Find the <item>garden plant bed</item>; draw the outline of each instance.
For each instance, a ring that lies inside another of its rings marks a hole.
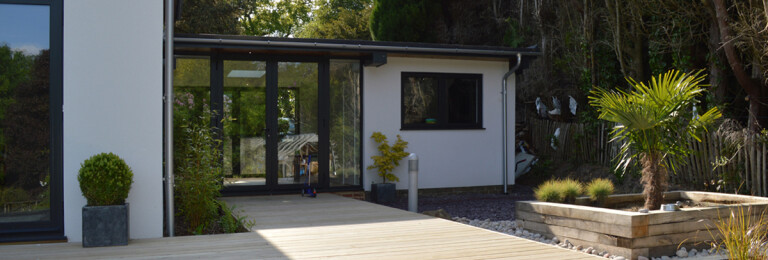
[[[515,209],[517,226],[529,231],[557,237],[562,241],[568,240],[575,245],[591,246],[600,251],[607,251],[614,255],[622,255],[634,260],[639,256],[653,257],[674,255],[679,246],[690,248],[709,248],[712,236],[718,234],[715,224],[719,217],[728,218],[729,210],[742,206],[752,206],[752,214],[758,215],[768,207],[768,198],[707,192],[674,191],[665,193],[665,200],[671,203],[688,200],[699,205],[722,202],[722,205],[707,207],[684,207],[679,211],[669,211],[653,210],[648,213],[633,212],[609,208],[615,206],[622,207],[644,200],[642,194],[614,195],[609,197],[605,203],[608,208],[578,205],[533,201],[517,201]],[[588,198],[578,198],[576,204],[590,204]]]

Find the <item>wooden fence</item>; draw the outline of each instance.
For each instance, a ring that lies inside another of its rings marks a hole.
[[[671,181],[700,190],[731,192],[738,191],[749,194],[761,196],[768,196],[768,142],[753,134],[745,133],[727,136],[726,134],[712,131],[700,142],[690,141],[689,146],[692,152],[685,162],[678,168],[676,174],[671,176]],[[584,124],[559,122],[536,119],[528,119],[528,128],[533,152],[539,156],[558,161],[568,161],[598,164],[613,167],[612,161],[617,155],[619,148],[619,143],[609,143],[611,126],[604,124],[594,129],[588,129]],[[561,130],[554,149],[552,146],[552,139],[557,128]]]

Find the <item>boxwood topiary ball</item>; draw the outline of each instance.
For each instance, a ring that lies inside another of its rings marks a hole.
[[[131,187],[133,174],[130,168],[123,159],[112,153],[101,153],[91,157],[83,162],[79,171],[78,178],[83,195],[87,200],[88,206],[120,205],[124,204]]]

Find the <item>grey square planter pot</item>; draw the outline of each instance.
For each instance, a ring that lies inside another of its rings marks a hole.
[[[396,193],[395,184],[393,183],[382,183],[378,184],[371,184],[371,198],[373,202],[378,203],[386,203],[391,202],[395,200]]]
[[[83,247],[93,247],[108,246],[127,245],[129,237],[129,216],[128,203],[122,205],[100,206],[84,206],[82,209],[82,241]]]

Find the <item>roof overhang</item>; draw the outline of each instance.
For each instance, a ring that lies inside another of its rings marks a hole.
[[[224,35],[196,34],[177,34],[174,38],[174,48],[177,53],[222,53],[258,55],[285,55],[308,56],[322,56],[364,59],[368,65],[378,66],[386,63],[386,56],[424,57],[468,59],[508,60],[515,59],[519,53],[527,60],[541,55],[540,50],[529,48],[511,48],[491,46],[476,46],[422,43],[374,41],[320,39],[286,38]]]

